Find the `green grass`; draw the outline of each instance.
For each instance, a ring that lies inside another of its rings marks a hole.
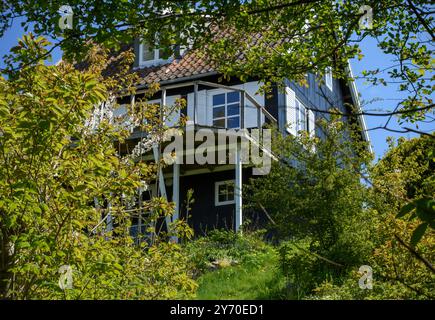
[[[258,299],[281,299],[285,298],[285,280],[278,268],[278,260],[277,253],[271,248],[264,253],[258,253],[247,261],[239,265],[225,268],[215,271],[209,272],[203,275],[198,279],[199,287],[197,293],[197,299],[205,300],[214,299],[220,300],[231,299],[249,300]]]

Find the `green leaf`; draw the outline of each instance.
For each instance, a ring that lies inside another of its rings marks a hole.
[[[415,203],[413,202],[411,202],[402,207],[400,211],[396,216],[396,218],[400,218],[404,216],[408,213],[412,211],[415,207]]]
[[[26,241],[21,241],[23,242],[18,242],[16,246],[18,250],[19,249],[22,249],[30,247],[30,243]]]
[[[123,267],[118,263],[114,263],[114,267],[119,270],[123,270]]]
[[[423,236],[427,228],[428,224],[429,223],[423,223],[419,225],[414,231],[411,238],[411,244],[412,246],[416,246]]]

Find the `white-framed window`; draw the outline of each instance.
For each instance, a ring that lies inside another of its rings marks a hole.
[[[223,128],[240,128],[240,91],[231,91],[233,92],[222,93],[216,94],[212,96],[212,112],[213,126]]]
[[[327,67],[325,71],[325,83],[328,88],[332,91],[333,89],[333,78],[332,69],[331,67]]]
[[[173,57],[169,57],[165,56],[165,53],[163,49],[155,48],[151,45],[145,42],[142,42],[139,46],[139,64],[141,67],[146,66],[156,65],[170,61]]]
[[[307,114],[307,108],[296,98],[295,102],[296,110],[296,132],[303,131],[307,131],[308,127]]]
[[[234,195],[235,187],[235,181],[233,180],[225,180],[227,181],[223,181],[215,182],[215,206],[226,205],[235,203]]]
[[[308,124],[307,129],[310,135],[310,137],[315,137],[316,135],[316,124],[315,113],[312,111],[314,110],[308,110],[307,115],[307,122]]]

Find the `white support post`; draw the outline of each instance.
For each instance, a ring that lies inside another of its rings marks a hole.
[[[162,122],[162,126],[164,123],[165,119],[163,119],[163,112],[165,108],[166,104],[166,88],[162,88],[161,97],[160,115],[160,118]]]
[[[239,94],[241,94],[241,99],[240,108],[241,108],[240,113],[240,128],[243,129],[245,128],[245,91],[243,91]]]
[[[180,187],[180,164],[174,162],[173,167],[173,190],[172,201],[174,202],[175,206],[174,213],[172,217],[172,222],[178,221],[179,217],[180,203],[179,199]],[[172,237],[173,242],[178,242],[178,237]]]
[[[158,182],[157,182],[161,196],[167,200],[167,195],[166,190],[164,177],[162,168],[160,166],[158,176]],[[154,160],[155,158],[156,163],[159,163],[160,159],[160,150],[159,150],[157,145],[154,145],[153,148]],[[165,216],[165,220],[168,232],[169,231],[170,223],[171,221],[169,216]]]
[[[193,123],[195,126],[197,122],[197,118],[198,100],[198,84],[196,81],[194,84],[194,106],[193,115]]]
[[[235,201],[235,231],[238,232],[243,222],[242,219],[242,169],[241,148],[241,144],[242,143],[238,142],[236,147],[235,158],[236,156],[235,163],[235,187],[234,191]]]

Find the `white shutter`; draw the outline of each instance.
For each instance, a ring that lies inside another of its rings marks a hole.
[[[207,102],[207,94],[206,90],[202,90],[198,91],[197,99],[198,99],[197,105],[196,116],[196,124],[201,125],[207,125],[207,115],[208,111]],[[192,98],[192,107],[193,105],[193,96]]]
[[[189,93],[187,96],[187,115],[189,119],[189,121],[193,121],[193,117],[194,101],[194,93]]]
[[[312,110],[308,110],[308,122],[309,134],[311,138],[315,137],[315,114]]]
[[[245,98],[245,127],[247,128],[258,127],[258,109],[254,106],[252,102]],[[263,82],[257,82],[253,81],[253,82],[244,83],[242,88],[262,106],[265,106],[265,99],[263,94],[257,94],[259,87],[263,85]],[[265,114],[261,113],[261,124],[265,123],[264,122],[264,115]]]
[[[206,90],[200,90],[202,91],[198,91],[197,97],[198,101],[197,102],[197,106],[196,115],[194,115],[194,93],[189,93],[187,97],[187,115],[189,119],[189,121],[194,121],[194,118],[196,123],[195,124],[201,125],[205,125],[209,124],[207,118],[207,104],[207,95]]]
[[[286,130],[291,134],[295,136],[296,136],[297,131],[296,116],[297,109],[296,111],[296,101],[295,92],[291,89],[288,87],[285,88],[286,114]]]

